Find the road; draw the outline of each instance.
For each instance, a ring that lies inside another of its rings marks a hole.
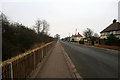
[[[68,54],[76,68],[79,74],[84,78],[118,78],[118,54],[111,51],[106,50],[98,48],[91,47],[82,45],[76,45],[71,43],[60,41],[61,44],[65,50]]]

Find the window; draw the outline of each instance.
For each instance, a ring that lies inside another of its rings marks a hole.
[[[116,34],[116,31],[113,31],[113,34]]]
[[[116,31],[116,34],[120,34],[120,31]]]
[[[104,33],[104,37],[106,35],[105,31]]]
[[[113,34],[112,30],[110,33],[111,34]]]

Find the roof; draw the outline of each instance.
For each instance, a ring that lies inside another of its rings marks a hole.
[[[72,35],[72,37],[84,37],[82,35],[78,34],[76,35]]]
[[[119,22],[115,22],[117,23],[114,23],[110,25],[102,31],[100,33],[104,32],[115,31],[116,31],[120,30],[120,23]]]

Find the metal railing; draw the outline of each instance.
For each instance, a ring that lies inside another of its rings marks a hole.
[[[7,77],[7,79],[16,78],[25,78],[35,69],[38,64],[39,63],[41,62],[43,58],[47,55],[48,51],[54,46],[56,42],[54,41],[49,43],[48,43],[43,46],[27,52],[18,56],[15,57],[3,62],[2,63],[0,66],[1,68],[2,66],[2,73],[0,74],[0,78],[1,76],[3,80],[5,80]]]

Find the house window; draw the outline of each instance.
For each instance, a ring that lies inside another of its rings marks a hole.
[[[106,35],[105,31],[104,33],[104,37]]]
[[[116,31],[116,34],[120,34],[120,31]]]
[[[113,34],[116,34],[116,31],[113,31]]]
[[[104,34],[105,33],[101,33],[102,37]]]
[[[108,37],[110,34],[110,32],[108,32]]]
[[[110,34],[113,34],[113,31],[111,31]]]

